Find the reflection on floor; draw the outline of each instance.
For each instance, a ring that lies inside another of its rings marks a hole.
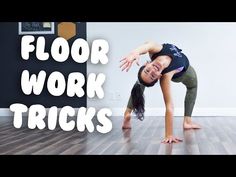
[[[46,129],[42,130],[35,129],[31,130],[25,126],[19,129],[15,129],[12,124],[12,117],[5,118],[0,117],[1,120],[7,120],[5,121],[0,121],[0,154],[72,154],[106,154],[110,155],[131,154],[138,154],[142,155],[149,154],[153,155],[164,154],[230,154],[236,154],[236,117],[194,117],[193,119],[196,123],[201,124],[203,128],[199,130],[182,130],[182,124],[183,118],[179,117],[174,117],[174,134],[184,139],[183,143],[173,144],[162,144],[161,141],[164,135],[164,117],[145,117],[145,121],[140,121],[134,118],[132,120],[132,130],[121,130],[122,121],[123,117],[112,117],[113,127],[112,131],[106,134],[102,134],[98,132],[88,133],[90,132],[78,132],[76,129],[69,132],[62,131],[60,127],[52,131]]]

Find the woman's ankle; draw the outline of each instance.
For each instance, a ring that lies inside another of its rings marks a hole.
[[[131,115],[132,111],[130,108],[127,108],[124,114],[125,121],[126,119],[127,121],[131,119]]]
[[[187,124],[191,124],[192,122],[192,120],[190,116],[184,116],[184,123]]]

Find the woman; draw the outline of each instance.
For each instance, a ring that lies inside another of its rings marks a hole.
[[[138,73],[138,80],[133,87],[131,92],[131,96],[129,100],[127,108],[124,115],[124,119],[122,128],[127,129],[131,128],[131,112],[134,111],[134,112],[140,120],[143,120],[144,114],[144,101],[143,93],[146,87],[150,87],[155,85],[160,78],[160,84],[163,95],[164,100],[166,109],[165,116],[165,137],[162,143],[177,143],[183,141],[177,137],[173,136],[173,113],[174,109],[173,102],[171,94],[171,81],[176,82],[180,82],[184,84],[187,89],[185,99],[183,129],[197,129],[201,127],[191,121],[191,117],[195,102],[197,94],[197,76],[195,71],[189,63],[188,58],[183,54],[181,49],[172,44],[159,44],[152,42],[147,42],[133,50],[128,56],[121,60],[121,65],[122,71],[124,70],[128,71],[132,65],[134,61],[139,65],[139,59],[141,55],[148,53],[152,61],[147,63],[141,67]]]

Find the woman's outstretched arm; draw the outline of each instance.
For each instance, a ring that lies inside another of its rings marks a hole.
[[[182,140],[174,136],[173,135],[173,124],[174,108],[171,93],[171,79],[173,76],[174,72],[175,71],[171,72],[162,76],[160,80],[160,83],[162,91],[165,104],[166,109],[165,116],[165,137],[163,141],[161,142],[166,143],[177,143],[181,141],[183,141]]]
[[[128,71],[132,65],[133,62],[136,61],[136,64],[139,65],[139,61],[140,55],[146,54],[147,53],[151,54],[156,53],[162,50],[162,45],[151,41],[149,41],[139,46],[133,50],[125,57],[121,60],[119,61],[123,63],[121,63],[120,68],[122,68],[122,72],[124,70]]]

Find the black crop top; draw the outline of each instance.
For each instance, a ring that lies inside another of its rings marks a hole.
[[[181,49],[172,44],[166,43],[162,45],[164,46],[163,47],[161,51],[152,55],[151,60],[153,61],[156,57],[166,55],[170,57],[172,59],[171,62],[168,67],[163,70],[162,73],[163,74],[164,74],[177,69],[183,67],[182,71],[175,74],[174,74],[173,78],[177,78],[179,77],[188,69],[189,65],[189,61],[187,57],[183,54]]]

